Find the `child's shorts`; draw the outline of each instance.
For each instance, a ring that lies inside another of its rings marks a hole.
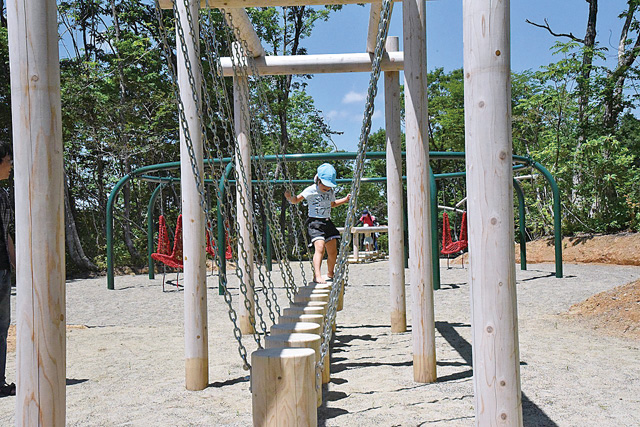
[[[333,223],[330,218],[317,218],[311,217],[307,219],[306,226],[310,243],[309,245],[311,248],[316,240],[323,240],[326,242],[334,239],[338,239],[341,237],[339,232]]]

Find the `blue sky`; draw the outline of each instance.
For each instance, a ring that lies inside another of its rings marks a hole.
[[[512,70],[519,71],[538,68],[555,60],[549,49],[557,40],[546,31],[526,23],[525,18],[541,24],[546,17],[556,33],[571,33],[580,38],[584,37],[589,4],[584,0],[545,0],[529,1],[513,0],[511,4],[511,51]],[[365,97],[369,79],[369,73],[346,73],[342,74],[318,74],[308,81],[308,91],[333,129],[345,133],[332,138],[338,149],[356,151],[363,116]],[[441,67],[449,71],[463,66],[462,26],[462,0],[435,0],[427,2],[427,65],[429,70]],[[311,36],[303,42],[309,54],[365,52],[369,6],[345,5],[342,11],[332,14],[328,22],[318,23]],[[597,25],[598,41],[611,49],[609,53],[613,59],[622,23],[617,17],[627,2],[622,0],[600,1]],[[402,51],[402,8],[399,2],[394,8],[389,35],[400,37],[400,47]],[[384,126],[383,87],[380,83],[372,127],[372,132]]]

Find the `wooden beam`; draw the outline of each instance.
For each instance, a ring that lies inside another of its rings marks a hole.
[[[206,268],[205,259],[205,227],[204,214],[200,205],[200,195],[190,160],[190,153],[185,133],[180,131],[181,184],[183,224],[184,307],[185,359],[185,385],[188,390],[202,390],[208,386],[208,342]],[[195,46],[192,37],[186,36],[187,56],[185,57],[182,49],[177,49],[178,84],[192,147],[198,170],[203,171],[203,148],[201,132],[201,120],[198,113],[198,106],[194,100],[186,63],[196,64],[199,59],[199,46]],[[191,65],[191,69],[199,97],[202,77],[199,72],[199,67]],[[189,28],[184,2],[179,2],[179,6],[182,28]],[[197,4],[192,1],[189,6],[192,15],[198,16]],[[198,21],[194,21],[193,29],[196,39],[199,35]],[[203,173],[199,174],[199,185],[203,186]]]
[[[241,8],[230,8],[225,10],[226,13],[225,18],[228,24],[232,26],[236,29],[238,38],[245,41],[252,57],[258,57],[265,56],[265,52],[261,44],[261,42],[255,30],[245,9]]]
[[[65,291],[65,244],[63,178],[63,152],[56,2],[43,0],[17,0],[7,3],[8,37],[10,64],[13,140],[15,167],[15,218],[17,262],[17,353],[16,357],[17,395],[15,401],[15,426],[36,426],[40,425],[63,426],[65,422],[66,342]]]
[[[237,8],[260,7],[278,7],[301,6],[307,5],[312,6],[332,5],[357,4],[369,3],[374,0],[274,0],[200,0],[200,7],[204,8],[208,7],[222,9]],[[172,9],[173,5],[172,0],[159,0],[160,7],[163,9]],[[402,0],[393,0],[397,2]]]
[[[255,64],[259,74],[264,76],[271,75],[308,74],[333,73],[360,72],[371,72],[372,55],[368,53],[350,53],[345,54],[302,55],[288,56],[266,56],[255,59]],[[404,67],[404,57],[403,52],[392,52],[383,56],[381,63],[382,71],[401,71]],[[224,77],[234,77],[233,64],[230,57],[222,57],[221,61]],[[250,74],[252,67],[247,67]]]
[[[476,425],[496,425],[523,426],[521,394],[516,291],[515,256],[513,248],[514,234],[510,57],[510,24],[509,1],[477,0],[463,0],[464,92],[467,203],[469,232],[468,236],[470,260],[469,279],[471,298],[471,322],[473,350],[473,373]]]
[[[374,53],[375,49],[379,25],[382,4],[382,0],[378,0],[371,3],[370,10],[370,15],[369,19],[368,28],[366,48],[366,52],[370,53]],[[393,4],[390,6],[393,7]]]
[[[406,332],[406,305],[404,259],[404,232],[403,197],[404,189],[402,177],[401,128],[401,117],[399,72],[384,72],[384,79],[386,148],[386,167],[388,203],[388,213],[390,293],[391,331],[395,333]],[[399,37],[388,37],[386,43],[386,51],[391,52],[399,50]]]
[[[412,328],[414,381],[426,383],[436,382],[435,331],[432,274],[432,268],[439,268],[432,265],[431,248],[429,162],[427,95],[426,30],[425,0],[405,0],[403,4],[403,36],[406,59],[404,78],[405,84],[405,112],[408,216],[409,236],[409,264],[412,293]]]
[[[251,134],[250,130],[249,91],[247,77],[239,76],[233,80],[234,120],[237,139],[236,140],[236,198],[238,229],[243,241],[238,243],[238,262],[246,288],[246,299],[249,304],[245,304],[245,297],[241,294],[238,301],[239,322],[241,331],[244,335],[253,334],[254,328],[250,320],[255,317],[253,260],[254,250],[251,240],[251,234],[253,230],[253,221],[251,175],[251,146],[250,142]],[[231,49],[236,50],[237,41]],[[248,214],[246,218],[244,214],[245,209]],[[246,254],[246,258],[242,255],[244,250]]]

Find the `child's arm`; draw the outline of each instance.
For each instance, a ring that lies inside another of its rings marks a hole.
[[[289,190],[285,191],[285,197],[289,202],[293,204],[297,204],[303,200],[305,198],[301,195],[303,194],[300,194],[296,196],[292,196],[292,195]]]
[[[339,206],[348,202],[351,198],[351,194],[348,194],[346,197],[339,199],[336,200],[331,202],[331,207],[333,208]]]

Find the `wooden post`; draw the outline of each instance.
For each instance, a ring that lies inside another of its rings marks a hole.
[[[308,287],[300,287],[297,294],[300,295],[330,295],[330,289],[319,289]]]
[[[292,309],[308,307],[321,307],[325,316],[328,310],[328,304],[327,302],[319,301],[302,301],[300,302],[295,302],[290,305]]]
[[[470,266],[469,279],[471,293],[473,358],[476,425],[506,425],[519,426],[523,424],[521,400],[515,273],[512,160],[509,1],[463,0],[466,156]]]
[[[194,89],[200,99],[201,76],[197,65],[200,60],[199,47],[194,44],[188,30],[190,27],[194,31],[196,41],[199,37],[199,28],[197,19],[189,23],[184,2],[177,3],[181,24],[185,34],[185,42],[189,58],[185,57],[181,48],[176,49],[177,57],[178,83],[191,143],[199,174],[197,178],[191,165],[190,152],[184,132],[180,132],[181,182],[183,227],[184,299],[185,357],[185,385],[188,390],[202,390],[208,386],[208,342],[205,243],[205,225],[204,214],[200,204],[201,196],[196,180],[199,178],[200,188],[204,188],[203,181],[204,174],[201,117],[199,116],[200,102],[196,103],[193,96]],[[198,1],[191,1],[189,5],[191,16],[198,16]],[[191,87],[187,66],[188,60],[196,86]]]
[[[294,302],[296,303],[300,302],[300,303],[304,302],[317,301],[324,302],[328,303],[330,298],[330,294],[311,294],[307,295],[301,294],[297,294],[294,298]]]
[[[296,315],[301,314],[316,314],[325,315],[325,309],[322,307],[308,306],[310,307],[291,306],[293,307],[284,308],[282,314],[284,316]]]
[[[241,159],[242,167],[238,158],[236,160],[236,169],[237,218],[240,235],[243,241],[238,247],[238,264],[244,278],[247,290],[246,298],[249,302],[250,309],[246,308],[244,298],[239,298],[239,320],[241,332],[245,334],[251,334],[255,331],[249,319],[255,315],[254,298],[253,253],[254,249],[251,243],[251,236],[253,228],[252,215],[251,162],[250,130],[249,115],[248,83],[246,77],[238,76],[234,81],[234,116],[237,141],[236,147],[237,155]],[[243,247],[247,254],[246,264],[242,254]],[[235,42],[232,50],[239,48]],[[245,208],[248,214],[248,219],[244,215]],[[243,207],[241,195],[245,202]]]
[[[360,234],[358,233],[354,233],[353,236],[353,252],[354,262],[358,263],[359,259],[359,240]]]
[[[270,330],[272,336],[273,335],[288,333],[308,333],[320,335],[321,334],[321,330],[320,326],[316,323],[306,322],[297,322],[293,323],[281,323],[273,325]]]
[[[408,207],[409,243],[410,258],[409,263],[412,292],[412,329],[414,381],[429,383],[436,381],[435,336],[432,279],[429,180],[428,172],[429,164],[428,142],[426,35],[425,0],[405,0],[403,4],[403,35],[405,54],[405,115]]]
[[[265,348],[308,348],[313,349],[316,355],[315,360],[315,364],[319,363],[321,352],[321,339],[319,335],[313,334],[294,333],[290,334],[284,334],[265,336]],[[319,387],[316,389],[317,393],[317,407],[321,406],[322,402],[322,388]],[[313,380],[315,388],[315,375]],[[326,364],[325,369],[326,371],[328,367]]]
[[[61,426],[65,424],[66,345],[65,331],[65,247],[63,181],[63,154],[56,3],[51,1],[37,1],[17,0],[7,3],[8,35],[10,58],[15,175],[17,278],[17,355],[16,360],[17,390],[15,423],[19,426],[42,425]]]
[[[309,348],[272,348],[254,351],[251,356],[252,370],[251,380],[253,416],[253,425],[258,427],[269,426],[317,426],[317,394],[315,388],[315,364],[316,352]]]
[[[279,323],[292,323],[303,322],[316,323],[321,326],[321,330],[324,328],[324,324],[325,316],[321,314],[308,314],[302,313],[304,314],[299,314],[283,315],[279,317]]]
[[[403,199],[402,163],[400,117],[400,85],[398,72],[384,72],[385,103],[386,155],[387,190],[388,200],[388,212],[390,295],[391,331],[398,333],[406,331],[406,307],[404,266]],[[386,51],[391,52],[399,51],[399,37],[388,37],[386,43]]]

